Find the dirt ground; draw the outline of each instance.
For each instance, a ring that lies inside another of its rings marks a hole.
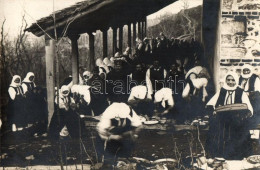
[[[84,147],[82,144],[82,153],[80,150],[79,140],[72,140],[68,138],[64,138],[59,141],[50,141],[47,137],[43,136],[36,137],[30,133],[31,129],[27,129],[20,132],[7,132],[1,136],[1,167],[22,167],[39,165],[50,166],[56,166],[61,164],[61,159],[63,165],[67,165],[74,166],[82,164],[94,164],[97,162],[96,145],[97,133],[93,127],[89,127],[83,135],[82,140]],[[198,141],[198,130],[179,129],[177,130],[173,128],[172,129],[160,130],[146,128],[141,131],[135,145],[135,148],[132,154],[133,157],[143,158],[152,161],[165,158],[180,159],[182,164],[188,167],[192,161],[191,156],[191,151],[194,157],[195,156],[203,151],[202,146],[205,146],[207,130],[200,129],[200,137]],[[255,143],[255,153],[260,154],[259,143]],[[62,158],[59,153],[61,152]]]

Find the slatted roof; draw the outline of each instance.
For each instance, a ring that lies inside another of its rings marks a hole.
[[[55,12],[55,17],[56,27],[58,37],[64,36],[64,32],[66,32],[66,35],[73,34],[79,34],[98,30],[107,29],[110,27],[115,27],[138,21],[151,14],[155,12],[178,0],[84,0],[86,1],[79,2],[74,5]],[[37,24],[33,23],[30,27],[25,30],[32,33],[37,36],[42,36],[46,32],[53,36],[54,34],[54,18],[52,13],[51,15],[37,20]]]

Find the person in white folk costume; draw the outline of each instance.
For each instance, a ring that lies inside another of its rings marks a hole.
[[[58,106],[59,110],[59,116],[57,113],[57,109],[55,109],[55,111],[52,117],[51,122],[49,128],[49,135],[52,139],[56,139],[60,136],[59,135],[63,136],[67,136],[67,134],[64,134],[65,129],[67,129],[71,138],[76,139],[78,139],[79,135],[79,120],[78,116],[75,112],[77,106],[74,100],[70,95],[70,90],[69,86],[63,85],[60,90],[59,97],[59,99],[57,95],[55,98],[55,103],[57,108]],[[60,118],[60,124],[59,121],[58,121]]]
[[[165,117],[172,118],[172,117],[174,113],[172,113],[174,106],[173,92],[172,91],[170,88],[163,88],[161,89],[155,93],[154,98],[155,109],[154,112],[156,116],[160,116]]]
[[[124,103],[119,103],[115,102],[108,107],[101,116],[100,121],[97,125],[97,130],[100,138],[100,142],[96,142],[101,145],[97,147],[99,158],[102,159],[102,154],[104,157],[104,166],[110,166],[115,162],[115,158],[122,157],[126,158],[130,157],[132,151],[134,147],[134,142],[138,136],[138,133],[142,124],[141,118],[137,114],[130,106]]]
[[[210,127],[208,132],[208,136],[206,144],[207,151],[211,157],[223,157],[227,159],[240,159],[249,155],[251,151],[251,148],[249,143],[250,139],[249,131],[248,130],[247,119],[253,115],[253,109],[247,95],[239,86],[239,78],[236,72],[228,72],[224,78],[224,84],[221,88],[210,100],[207,104],[207,107],[212,109],[213,114],[210,117]],[[222,112],[213,112],[217,107],[221,106],[230,105],[231,108],[233,104],[240,104],[247,104],[247,110],[238,110]]]
[[[258,126],[260,122],[260,105],[259,107],[260,99],[260,81],[259,76],[254,73],[254,68],[253,66],[249,64],[245,64],[241,69],[241,75],[239,79],[239,84],[240,86],[248,95],[254,111],[254,113],[253,117],[249,120],[250,122],[251,128],[250,133],[251,131],[252,135],[251,137],[254,138],[259,139],[259,136],[260,132]]]
[[[28,72],[26,76],[22,82],[22,86],[24,93],[26,97],[25,104],[26,115],[26,119],[28,124],[28,127],[30,127],[34,124],[39,121],[38,118],[39,117],[37,113],[38,113],[38,109],[36,106],[34,98],[35,98],[35,90],[36,86],[34,82],[35,77],[34,73],[30,72]]]
[[[146,86],[142,85],[139,85],[132,88],[131,91],[130,95],[128,99],[128,104],[130,104],[136,112],[137,112],[141,115],[147,115],[148,117],[152,117],[153,115],[154,105],[152,99],[152,97],[148,90]]]
[[[23,89],[21,85],[21,77],[18,75],[14,75],[12,79],[11,83],[8,90],[9,96],[8,109],[8,113],[7,117],[9,125],[13,126],[12,127],[12,131],[17,131],[23,130],[24,127],[27,126],[26,113],[24,107],[25,97]]]
[[[91,101],[91,97],[89,89],[92,87],[85,85],[73,85],[71,89],[71,92],[74,100],[77,105],[77,110],[80,115],[81,118],[85,117],[87,115],[92,116],[92,113],[90,105]]]

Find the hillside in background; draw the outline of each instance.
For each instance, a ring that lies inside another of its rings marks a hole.
[[[154,37],[158,36],[160,32],[162,32],[168,37],[173,37],[181,39],[186,39],[195,38],[195,39],[200,41],[201,37],[201,28],[202,6],[198,6],[193,8],[182,10],[179,13],[175,14],[168,14],[159,18],[157,18],[153,20],[148,20],[148,25],[147,36],[150,37]]]

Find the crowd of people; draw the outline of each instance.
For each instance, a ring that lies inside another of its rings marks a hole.
[[[129,153],[137,136],[143,121],[165,118],[176,124],[191,124],[192,120],[203,117],[209,113],[212,125],[209,131],[211,136],[208,141],[211,148],[217,143],[211,142],[221,131],[225,125],[216,127],[216,119],[213,113],[214,109],[220,106],[237,103],[245,103],[248,107],[249,114],[247,114],[242,118],[245,119],[253,115],[257,115],[258,110],[255,92],[259,92],[259,78],[254,74],[251,66],[246,65],[242,70],[242,75],[239,80],[237,73],[228,73],[224,81],[224,86],[213,96],[213,89],[211,77],[206,67],[203,67],[200,61],[203,51],[201,45],[193,39],[189,42],[172,38],[168,40],[161,32],[160,37],[153,39],[144,38],[144,40],[136,39],[137,44],[134,55],[129,47],[122,53],[116,51],[113,57],[96,60],[96,67],[92,70],[88,70],[80,71],[79,80],[79,84],[72,84],[72,77],[68,77],[61,85],[61,89],[56,89],[55,105],[56,109],[49,125],[48,134],[51,138],[57,138],[60,136],[68,135],[72,138],[78,139],[83,127],[81,119],[85,117],[99,117],[100,121],[96,127],[103,145],[100,150],[101,155],[105,155],[105,162],[114,159],[115,153],[121,148],[121,154]],[[20,76],[14,75],[8,91],[10,96],[8,119],[12,127],[13,131],[20,130],[36,123],[46,127],[47,129],[47,118],[46,95],[34,84],[34,74],[29,72],[22,82]],[[208,149],[212,156],[218,156],[224,152],[213,151]],[[222,143],[230,139],[222,138]],[[237,126],[230,125],[232,128]],[[125,147],[128,151],[124,151]]]

